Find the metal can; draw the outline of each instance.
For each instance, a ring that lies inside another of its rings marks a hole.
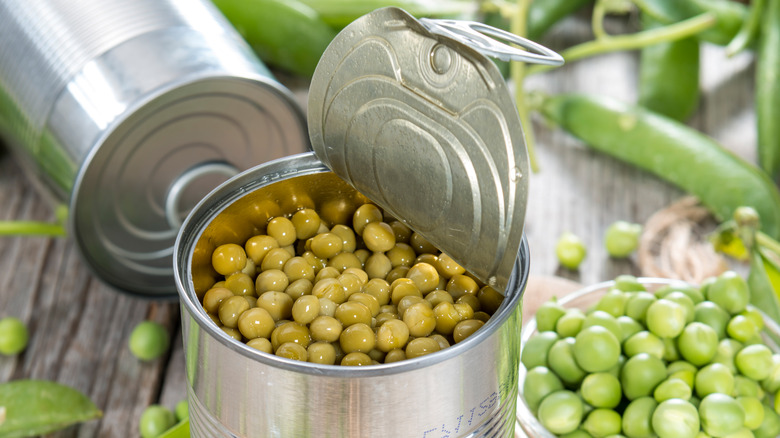
[[[527,281],[530,258],[527,244],[523,241],[500,308],[478,332],[461,342],[436,353],[399,362],[361,367],[312,364],[263,353],[233,339],[215,325],[204,312],[200,299],[213,278],[202,278],[210,271],[211,253],[220,243],[245,241],[270,212],[289,214],[302,207],[315,208],[329,223],[346,223],[356,208],[369,200],[332,172],[311,153],[276,160],[241,174],[220,187],[195,209],[183,228],[174,257],[181,296],[183,338],[187,376],[191,435],[195,437],[391,437],[430,438],[457,437],[509,437],[514,431],[518,384],[522,295]]]
[[[520,358],[521,302],[531,258],[523,234],[528,158],[517,113],[498,70],[481,52],[493,44],[482,40],[485,28],[472,35],[476,23],[418,21],[399,9],[385,8],[368,14],[346,27],[329,46],[316,69],[309,93],[309,130],[314,152],[283,158],[248,170],[217,188],[194,208],[183,225],[174,250],[175,279],[180,293],[191,430],[194,437],[510,437],[514,432]],[[199,299],[218,279],[211,267],[211,254],[217,246],[227,243],[242,244],[273,216],[290,215],[302,208],[314,208],[328,224],[349,223],[357,206],[371,200],[430,241],[487,284],[493,285],[506,296],[500,307],[480,330],[461,342],[435,353],[399,362],[362,367],[325,365],[296,361],[261,352],[231,338],[207,316]]]
[[[69,230],[88,265],[99,278],[123,292],[153,297],[176,296],[171,263],[174,241],[185,214],[212,189],[240,171],[272,159],[309,150],[304,114],[290,92],[277,81],[215,7],[209,1],[143,0],[9,0],[0,3],[0,133],[29,173],[53,202],[69,204]]]

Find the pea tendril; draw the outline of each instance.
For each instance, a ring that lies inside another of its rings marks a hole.
[[[704,13],[682,21],[662,27],[638,32],[631,34],[604,37],[573,46],[561,52],[565,61],[569,62],[605,53],[623,50],[630,50],[643,48],[654,44],[682,39],[696,34],[711,27],[715,24],[715,16],[710,13]],[[527,70],[528,75],[540,73],[553,67],[542,65],[535,65]]]

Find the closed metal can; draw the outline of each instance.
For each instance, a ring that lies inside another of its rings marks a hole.
[[[87,263],[98,277],[123,292],[155,297],[176,295],[171,262],[174,242],[184,215],[211,190],[232,176],[259,163],[310,149],[303,113],[289,90],[279,84],[215,7],[206,0],[11,0],[0,2],[0,124],[0,133],[28,172],[54,202],[69,204],[69,230]]]
[[[522,231],[527,197],[527,154],[518,115],[497,68],[482,54],[495,48],[481,33],[494,31],[461,22],[419,21],[397,8],[384,8],[356,20],[337,36],[319,62],[309,93],[309,130],[314,152],[284,158],[249,169],[217,188],[195,207],[185,221],[175,246],[174,267],[181,300],[191,431],[195,437],[511,437],[514,431],[518,381],[522,294],[527,282],[530,256]],[[211,267],[213,250],[226,243],[241,244],[264,228],[269,216],[289,216],[303,208],[315,209],[326,224],[349,224],[357,207],[369,201],[409,226],[484,282],[505,295],[501,305],[485,324],[471,336],[441,351],[397,362],[358,367],[308,363],[258,351],[230,337],[209,318],[201,302],[203,296],[220,278]],[[560,60],[525,40],[551,64]]]

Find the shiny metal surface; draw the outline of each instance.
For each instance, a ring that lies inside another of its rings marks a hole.
[[[272,213],[291,213],[303,206],[314,207],[327,221],[348,222],[351,212],[367,199],[326,168],[312,153],[280,159],[257,167],[241,174],[215,190],[197,206],[186,220],[176,244],[174,258],[177,286],[180,292],[192,435],[198,437],[399,437],[426,438],[461,437],[511,437],[514,432],[518,377],[521,300],[528,276],[529,254],[525,240],[521,246],[502,306],[482,329],[464,341],[434,354],[400,362],[364,367],[325,366],[290,360],[260,352],[234,340],[214,325],[202,309],[199,298],[214,280],[208,269],[211,252],[218,244],[243,241]]]
[[[386,210],[399,218],[486,283],[502,291],[508,283],[522,237],[528,190],[528,159],[522,129],[515,105],[496,66],[460,37],[456,39],[434,33],[399,8],[384,8],[361,17],[339,33],[320,60],[310,85],[308,112],[310,139],[317,156],[333,171]]]
[[[266,161],[309,149],[304,116],[288,90],[275,81],[241,38],[209,1],[201,0],[10,0],[0,2],[0,119],[0,134],[32,175],[58,203],[70,204],[69,229],[91,269],[104,281],[125,292],[154,296],[176,296],[171,259],[179,222],[203,196],[231,175],[214,169],[232,167],[239,171]]]

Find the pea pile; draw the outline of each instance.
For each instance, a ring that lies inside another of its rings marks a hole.
[[[594,437],[621,436],[632,438],[780,437],[780,354],[773,353],[761,339],[764,322],[761,313],[749,304],[749,290],[745,280],[731,271],[705,281],[700,287],[684,285],[666,285],[652,294],[632,276],[621,276],[596,304],[585,311],[575,308],[565,308],[553,300],[543,304],[536,314],[537,331],[525,345],[520,359],[528,371],[523,384],[523,396],[530,410],[547,430],[561,437]]]
[[[394,362],[435,352],[461,341],[479,329],[500,306],[503,296],[477,280],[451,258],[439,251],[421,236],[368,202],[354,210],[351,227],[344,224],[327,225],[312,208],[301,209],[290,215],[270,218],[263,234],[254,235],[242,245],[229,243],[218,246],[212,253],[212,266],[221,277],[202,297],[202,306],[216,325],[233,338],[266,353],[319,364],[357,366]]]

